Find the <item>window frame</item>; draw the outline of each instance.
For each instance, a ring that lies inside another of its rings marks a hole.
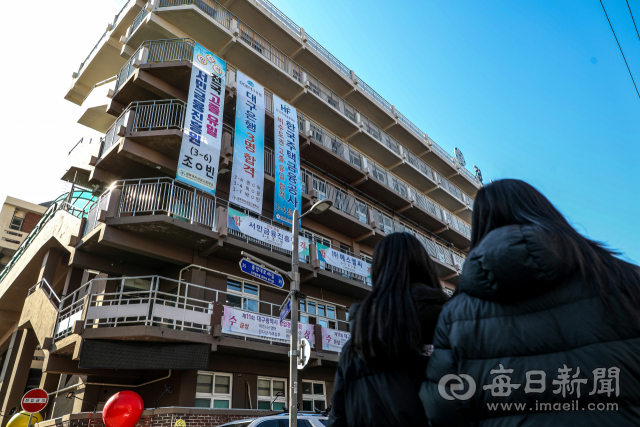
[[[13,215],[9,224],[9,229],[17,231],[21,231],[21,229],[25,219],[25,217],[18,217],[14,211],[14,215]],[[19,224],[14,224],[15,221],[19,221]]]
[[[196,380],[196,386],[195,399],[210,399],[210,404],[209,408],[211,409],[215,408],[212,406],[217,399],[219,401],[224,400],[228,401],[228,409],[232,409],[233,378],[233,374],[229,373],[214,371],[205,371],[197,370],[197,376],[203,375],[212,376],[212,393],[203,393],[197,391],[197,377]],[[224,376],[229,378],[229,394],[215,393],[215,382],[216,376]]]
[[[321,325],[325,327],[336,330],[338,329],[337,308],[335,304],[312,298],[299,299],[299,323],[311,324],[308,319],[311,317],[315,318],[315,324],[321,324],[320,321],[327,321],[327,326]],[[322,317],[319,313],[319,305],[324,306],[325,314],[328,314],[329,310],[328,309],[329,307],[333,308],[334,318],[331,318],[326,315]],[[308,312],[309,301],[315,305],[315,313]],[[302,317],[306,317],[305,321]],[[330,326],[332,322],[334,326]],[[304,304],[304,310],[302,307]]]
[[[286,407],[288,396],[288,387],[287,389],[288,379],[286,378],[272,377],[262,376],[258,376],[256,385],[257,399],[257,406],[261,402],[268,402],[271,410],[273,410],[273,403],[281,403]],[[267,379],[270,383],[270,396],[260,396],[259,394],[258,381]],[[276,397],[273,388],[273,381],[284,381],[284,391],[285,395],[280,397]]]
[[[311,411],[314,411],[315,403],[316,400],[324,402],[324,408],[318,408],[324,411],[327,407],[327,390],[325,381],[312,380],[302,379],[301,383],[312,383],[312,394],[304,394],[304,386],[305,385],[301,384],[303,388],[302,398],[303,402],[302,405],[304,411],[304,404],[305,400],[312,402],[312,406]],[[313,386],[316,384],[321,384],[323,388],[323,394],[319,395],[313,394]],[[317,398],[321,396],[323,398]]]
[[[236,309],[238,309],[254,313],[259,313],[260,295],[260,285],[251,281],[247,281],[235,278],[227,277],[227,282],[226,295],[231,295],[236,296],[241,298],[240,307],[237,307],[229,305],[226,297],[225,300],[225,305],[228,305]],[[251,300],[256,302],[257,306],[255,311],[245,308],[244,309],[246,300]],[[230,290],[228,285],[230,281],[241,284],[241,291]],[[257,295],[252,294],[245,291],[245,285],[247,284],[257,287]]]

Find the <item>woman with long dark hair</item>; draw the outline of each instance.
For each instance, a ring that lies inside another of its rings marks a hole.
[[[420,385],[426,379],[425,371],[436,322],[443,305],[448,299],[438,279],[434,265],[423,246],[416,237],[406,233],[393,233],[383,239],[375,248],[372,267],[372,291],[360,305],[355,305],[350,309],[351,329],[351,338],[345,345],[338,364],[332,399],[332,411],[329,418],[329,427],[384,427],[427,426],[427,420],[418,396]]]
[[[492,183],[479,190],[474,204],[471,250],[465,262],[456,295],[443,310],[435,333],[434,351],[420,395],[432,426],[603,426],[636,426],[640,424],[640,268],[617,257],[616,253],[578,233],[548,199],[530,185],[520,180],[504,179]]]

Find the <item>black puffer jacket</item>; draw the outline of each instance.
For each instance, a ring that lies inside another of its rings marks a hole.
[[[420,385],[426,378],[426,368],[429,357],[423,356],[408,357],[402,360],[377,360],[375,365],[370,365],[357,356],[349,358],[347,349],[352,344],[349,340],[343,349],[336,372],[332,402],[333,407],[329,419],[328,427],[390,427],[427,426],[427,419],[418,396]],[[412,296],[422,328],[422,337],[426,344],[431,343],[437,319],[448,297],[443,290],[429,288],[421,284],[413,287]],[[350,319],[354,320],[357,304],[350,309]]]
[[[420,396],[432,426],[480,426],[487,427],[510,426],[640,426],[640,325],[637,319],[622,313],[606,313],[595,291],[568,267],[559,240],[532,226],[509,226],[493,230],[469,255],[465,263],[457,295],[445,306],[439,320],[434,339],[434,351],[427,370],[428,381],[422,387]],[[472,380],[477,389],[468,399],[464,398]],[[439,389],[438,384],[447,373],[456,375],[443,380]],[[614,391],[607,395],[608,384]],[[504,368],[507,372],[490,372]],[[604,381],[597,379],[602,373]]]

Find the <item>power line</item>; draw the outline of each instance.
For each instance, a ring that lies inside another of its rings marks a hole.
[[[606,12],[606,10],[602,2],[602,0],[600,0],[600,3],[602,7],[609,24],[615,39],[617,43],[629,73],[639,98],[640,98],[640,92],[639,92],[636,84],[629,67],[616,35],[611,23]]]
[[[639,41],[640,39],[640,33],[638,33],[638,29],[636,25],[635,20],[633,16],[632,12],[630,8],[628,0],[626,0],[627,5],[633,21],[634,27],[638,36]]]

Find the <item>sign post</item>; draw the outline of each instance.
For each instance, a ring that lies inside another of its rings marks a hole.
[[[28,391],[23,397],[21,401],[22,409],[26,412],[30,413],[30,415],[27,427],[31,427],[32,420],[33,418],[33,414],[39,412],[47,406],[48,400],[48,393],[44,390],[39,388]]]

